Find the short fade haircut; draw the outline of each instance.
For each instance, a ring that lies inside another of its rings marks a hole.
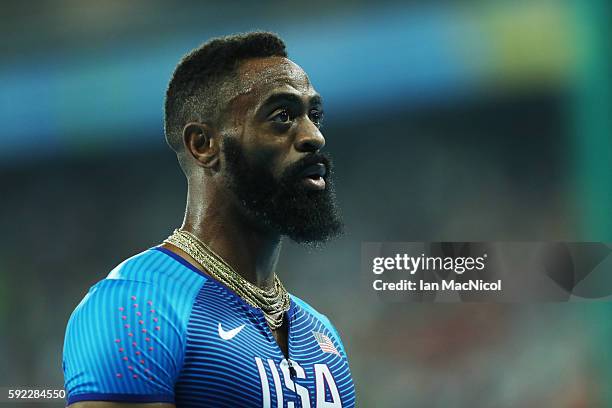
[[[221,110],[219,98],[221,87],[225,81],[232,78],[240,62],[251,58],[270,57],[276,56],[287,57],[285,44],[275,33],[257,31],[215,38],[209,40],[183,57],[176,67],[169,83],[166,93],[164,119],[164,130],[167,143],[177,154],[182,147],[182,132],[185,125],[190,122],[215,122]]]

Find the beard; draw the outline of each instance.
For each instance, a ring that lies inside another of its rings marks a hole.
[[[331,178],[331,160],[328,155],[319,153],[309,154],[285,169],[279,179],[273,176],[268,163],[260,162],[250,165],[242,148],[236,140],[226,137],[223,141],[223,148],[229,177],[227,181],[228,187],[238,199],[248,217],[254,224],[287,237],[298,243],[316,244],[325,242],[342,233],[343,225],[335,199],[335,195]],[[303,184],[302,170],[315,163],[323,163],[328,171],[324,177],[326,185],[322,191],[309,189]]]

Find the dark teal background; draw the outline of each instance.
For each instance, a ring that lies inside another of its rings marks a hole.
[[[286,40],[290,56],[308,72],[314,85],[326,100],[327,119],[323,131],[336,162],[337,188],[347,227],[346,236],[321,250],[306,250],[287,242],[277,271],[289,289],[328,315],[342,332],[357,386],[358,401],[362,407],[502,407],[535,406],[575,407],[612,405],[611,304],[389,304],[364,297],[360,271],[360,250],[362,241],[611,241],[612,169],[609,5],[603,0],[584,1],[478,2],[301,2],[291,0],[282,2],[40,2],[4,2],[0,16],[0,186],[0,386],[58,386],[62,384],[61,353],[64,329],[70,313],[87,289],[126,257],[158,243],[181,223],[187,186],[173,156],[162,138],[162,103],[167,80],[181,55],[211,36],[259,28],[278,32]]]

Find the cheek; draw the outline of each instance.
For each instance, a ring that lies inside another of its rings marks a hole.
[[[288,152],[288,148],[285,142],[279,141],[266,140],[265,142],[261,142],[261,141],[254,143],[246,149],[247,153],[252,164],[258,168],[267,168],[274,178],[278,180],[281,176],[286,167]]]
[[[282,177],[284,169],[283,162],[276,154],[271,154],[266,156],[258,163],[262,166],[268,169],[269,173],[273,176],[274,179],[278,181]]]

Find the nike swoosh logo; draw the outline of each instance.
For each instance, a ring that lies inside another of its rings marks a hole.
[[[245,326],[244,324],[231,330],[225,331],[222,327],[220,322],[219,321],[218,328],[218,332],[220,337],[225,340],[229,340],[236,336],[244,327]]]

